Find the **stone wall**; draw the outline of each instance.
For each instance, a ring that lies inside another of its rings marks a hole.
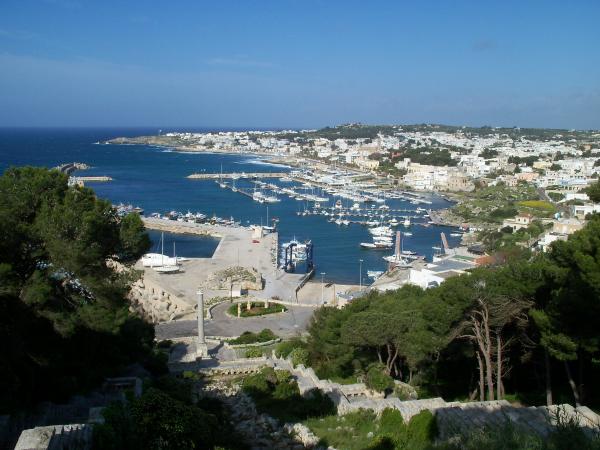
[[[132,285],[129,295],[132,309],[139,313],[153,323],[169,321],[179,316],[194,312],[194,308],[182,299],[150,280],[142,277]]]

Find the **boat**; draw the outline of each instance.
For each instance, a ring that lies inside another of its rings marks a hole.
[[[388,222],[390,226],[394,227],[399,225],[399,223],[397,219],[395,218],[393,218]]]
[[[413,233],[411,232],[404,232],[404,234],[403,232],[404,236],[408,236],[409,237],[413,235]]]
[[[335,208],[338,209],[342,209],[342,204],[341,200],[337,200],[335,203]]]
[[[403,226],[406,227],[412,226],[411,225],[410,217],[406,217],[403,222]]]
[[[375,243],[363,242],[361,242],[360,245],[360,247],[368,249],[375,249],[376,247]]]
[[[164,233],[161,233],[161,239],[160,243],[161,249],[161,253],[149,253],[142,256],[142,267],[150,267],[156,270],[161,273],[171,273],[179,271],[178,261],[175,252],[175,242],[174,245],[174,255],[175,256],[171,257],[164,255]],[[177,270],[173,269],[176,268]]]
[[[461,233],[450,233],[450,236],[455,237],[462,237],[463,234]]]
[[[380,277],[385,272],[381,271],[377,271],[371,270],[369,271],[367,271],[367,275],[369,278],[376,279]]]

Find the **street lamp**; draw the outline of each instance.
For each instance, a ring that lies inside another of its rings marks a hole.
[[[322,285],[322,289],[321,304],[324,304],[324,277],[326,273],[325,272],[321,272],[320,274],[322,279],[321,281]]]
[[[361,291],[362,289],[362,267],[363,259],[359,259],[359,285]]]

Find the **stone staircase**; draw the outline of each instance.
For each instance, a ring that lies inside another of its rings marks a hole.
[[[362,409],[370,409],[378,413],[388,408],[399,410],[405,422],[424,410],[429,410],[436,415],[440,439],[446,439],[456,435],[464,435],[479,427],[500,428],[509,423],[546,438],[559,421],[574,421],[588,433],[600,432],[600,416],[585,406],[575,408],[568,404],[536,407],[526,407],[512,406],[507,400],[462,403],[458,402],[446,402],[440,397],[416,400],[403,400],[393,397],[383,398],[383,395],[371,391],[363,384],[343,385],[318,378],[312,368],[307,368],[301,365],[293,367],[289,360],[273,357],[273,367],[290,371],[297,381],[301,394],[317,387],[326,393],[336,405],[338,414],[345,414]]]
[[[32,428],[22,432],[16,445],[14,450],[87,450],[91,449],[92,443],[92,426],[85,424],[70,424],[68,425],[58,425]]]
[[[466,403],[452,402],[435,410],[440,439],[447,439],[457,435],[465,435],[469,433],[475,428],[487,427],[489,429],[500,428],[509,423],[523,429],[527,432],[536,434],[545,438],[552,430],[559,420],[563,422],[573,420],[587,432],[592,433],[600,431],[600,416],[585,406],[575,408],[568,404],[536,407],[525,407],[513,406],[505,400],[495,401],[474,402]]]

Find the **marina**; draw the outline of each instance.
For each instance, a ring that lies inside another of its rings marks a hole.
[[[46,142],[43,152],[29,154],[25,152],[12,154],[4,163],[15,165],[33,164],[55,167],[66,161],[84,161],[89,168],[85,169],[85,176],[111,176],[112,182],[94,184],[93,188],[97,195],[123,207],[123,213],[136,212],[146,216],[174,218],[168,223],[187,221],[223,225],[276,227],[280,244],[296,239],[300,242],[311,241],[314,246],[314,261],[317,273],[323,272],[325,281],[350,284],[368,283],[367,271],[386,271],[389,264],[382,258],[394,254],[394,248],[375,250],[361,248],[360,242],[373,242],[369,229],[383,224],[403,232],[403,245],[406,250],[415,251],[430,261],[436,251],[431,247],[439,242],[439,233],[449,228],[429,223],[432,212],[448,206],[448,201],[440,196],[423,193],[414,193],[391,187],[382,188],[362,174],[330,167],[323,170],[296,169],[274,164],[264,158],[248,154],[183,153],[146,145],[113,146],[92,144],[118,134],[123,131],[80,130],[67,138]],[[271,203],[254,200],[254,191],[269,197],[276,197],[280,201]],[[177,254],[185,255],[188,247],[194,244],[177,240]],[[227,174],[268,174],[257,178],[227,178]],[[449,246],[456,246],[462,237],[448,234]],[[188,179],[191,173],[202,174],[206,178]],[[132,135],[143,135],[148,130],[131,130]],[[165,243],[165,250],[172,255],[172,244]],[[410,226],[404,227],[405,217],[410,218]],[[77,176],[82,172],[69,170],[72,176]],[[182,275],[160,275],[164,279]],[[359,259],[363,260],[361,273]]]

